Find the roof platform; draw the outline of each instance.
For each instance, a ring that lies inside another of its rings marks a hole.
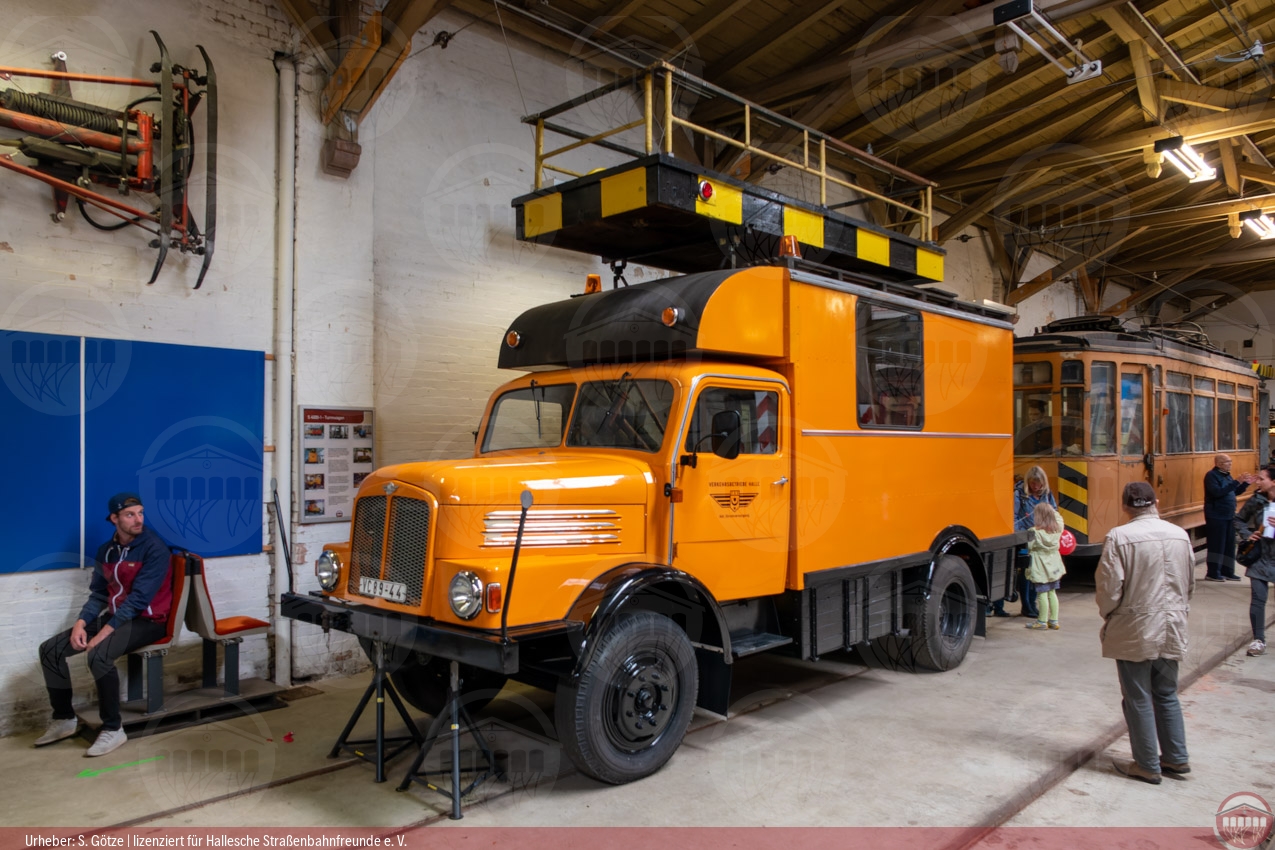
[[[670,155],[658,153],[513,199],[518,239],[600,256],[608,260],[624,260],[685,273],[710,271],[738,264],[765,262],[777,256],[780,239],[786,235],[796,235],[804,257],[830,267],[897,279],[943,280],[943,251],[934,245],[709,170]],[[710,198],[702,198],[701,184],[708,183]]]
[[[522,120],[536,128],[535,191],[514,199],[518,239],[687,274],[773,261],[784,236],[796,237],[805,258],[831,268],[898,281],[942,281],[945,252],[935,243],[918,237],[932,234],[932,192],[934,183],[826,135],[749,102],[666,63],[661,62],[620,75],[615,81]],[[786,195],[750,182],[747,173],[790,168],[804,183],[817,188],[818,204]],[[723,116],[710,128],[681,117],[693,102],[712,98]],[[598,114],[639,117],[608,129],[581,129],[563,121],[583,111],[585,123]],[[573,140],[553,150],[544,150],[547,132]],[[572,178],[554,185],[544,185],[547,171]],[[613,161],[618,153],[622,163],[593,169],[600,159]],[[839,210],[863,211],[865,218],[854,218]],[[582,159],[582,147],[594,152]]]

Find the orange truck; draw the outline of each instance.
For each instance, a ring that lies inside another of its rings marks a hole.
[[[727,714],[733,663],[742,657],[768,650],[806,659],[862,645],[900,664],[945,671],[960,664],[983,625],[986,603],[1009,595],[1016,537],[1012,529],[1012,332],[1002,313],[942,293],[788,259],[769,266],[704,272],[588,294],[528,310],[511,324],[500,348],[499,366],[526,373],[496,389],[484,410],[472,458],[387,466],[366,477],[358,493],[349,541],[326,546],[315,567],[322,591],[283,596],[285,615],[356,634],[375,661],[378,643],[396,688],[417,708],[437,715],[444,702],[451,662],[458,661],[463,690],[493,694],[508,678],[556,690],[556,726],[564,750],[583,773],[612,784],[632,781],[658,770],[679,746],[695,708]]]

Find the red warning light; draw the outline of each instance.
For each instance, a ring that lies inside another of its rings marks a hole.
[[[698,195],[701,201],[708,201],[713,197],[714,189],[711,183],[706,180],[701,180],[698,185]]]

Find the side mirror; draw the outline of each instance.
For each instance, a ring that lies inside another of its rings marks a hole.
[[[725,410],[714,415],[711,422],[711,446],[713,454],[726,459],[734,459],[740,454],[741,418],[739,412],[735,410]]]

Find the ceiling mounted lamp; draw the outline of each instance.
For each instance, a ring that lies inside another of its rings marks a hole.
[[[1032,0],[1013,0],[993,8],[993,21],[996,26],[1004,25],[1029,44],[1040,54],[1064,73],[1068,84],[1077,83],[1102,75],[1102,60],[1091,60],[1082,53],[1078,42],[1073,43],[1041,13],[1035,9]],[[997,51],[1018,47],[1008,42],[1002,43],[998,41]],[[1017,66],[1016,60],[1009,64],[1002,61],[1002,65],[1010,74]],[[1074,65],[1063,64],[1069,54],[1073,54],[1077,61]]]
[[[1186,143],[1182,135],[1155,141],[1154,151],[1181,171],[1192,183],[1209,181],[1215,179],[1217,175],[1216,169],[1210,166],[1199,153]]]
[[[1257,235],[1262,239],[1275,239],[1275,222],[1260,209],[1243,211],[1239,215],[1239,219],[1243,222]]]

